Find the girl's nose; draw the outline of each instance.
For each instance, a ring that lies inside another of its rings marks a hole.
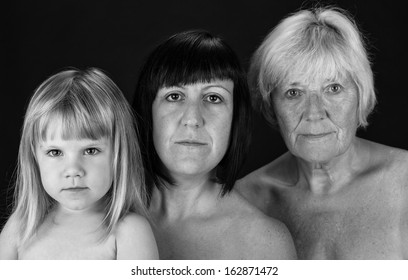
[[[84,176],[85,175],[85,171],[79,159],[75,158],[68,161],[66,166],[64,170],[64,177],[69,178],[79,178]]]

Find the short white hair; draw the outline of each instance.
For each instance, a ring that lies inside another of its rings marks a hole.
[[[372,111],[376,103],[373,76],[369,59],[364,43],[363,37],[354,21],[348,13],[340,8],[329,7],[301,10],[286,17],[269,33],[252,57],[249,72],[249,81],[254,105],[272,125],[277,123],[273,110],[271,94],[295,69],[304,75],[306,81],[324,75],[325,78],[350,77],[358,88],[358,116],[359,126],[364,127],[368,125],[367,117]]]

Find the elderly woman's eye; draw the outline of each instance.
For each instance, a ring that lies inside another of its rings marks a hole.
[[[300,90],[296,89],[291,89],[287,91],[286,90],[285,96],[286,94],[286,97],[290,99],[295,98],[301,95],[301,94]]]
[[[213,103],[217,104],[222,102],[222,100],[219,96],[215,95],[209,95],[205,97],[205,100],[211,103]]]
[[[173,102],[180,101],[181,99],[181,95],[178,93],[172,93],[170,94],[166,97],[167,102],[168,101]]]
[[[328,89],[327,91],[331,93],[336,94],[340,92],[341,92],[342,88],[342,86],[338,84],[333,84],[329,86],[328,85]]]

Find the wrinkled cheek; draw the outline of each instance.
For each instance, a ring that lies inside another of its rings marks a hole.
[[[294,147],[296,139],[296,135],[294,132],[295,128],[290,125],[290,121],[289,120],[285,120],[281,118],[278,118],[278,122],[280,133],[285,143],[289,150],[290,150]]]

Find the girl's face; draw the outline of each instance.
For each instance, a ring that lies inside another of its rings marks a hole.
[[[214,80],[209,83],[198,83],[172,87],[165,87],[160,89],[157,94],[152,106],[153,128],[153,139],[156,151],[164,165],[175,180],[179,176],[189,176],[206,175],[217,166],[224,156],[228,147],[233,113],[233,82],[229,80]]]
[[[51,121],[48,127],[46,140],[39,143],[36,148],[36,156],[40,171],[41,179],[45,191],[63,207],[69,210],[84,210],[96,206],[97,202],[108,192],[113,182],[112,165],[113,158],[111,144],[108,139],[102,138],[97,140],[85,139],[76,139],[66,140],[61,138],[62,132],[58,126],[60,123],[55,121]]]
[[[282,135],[288,148],[292,154],[309,162],[327,162],[348,150],[357,130],[358,122],[357,118],[358,96],[357,88],[352,80],[348,77],[332,79],[327,79],[324,77],[317,77],[313,80],[309,81],[304,81],[303,76],[293,72],[286,81],[282,83],[272,95],[275,112]]]

